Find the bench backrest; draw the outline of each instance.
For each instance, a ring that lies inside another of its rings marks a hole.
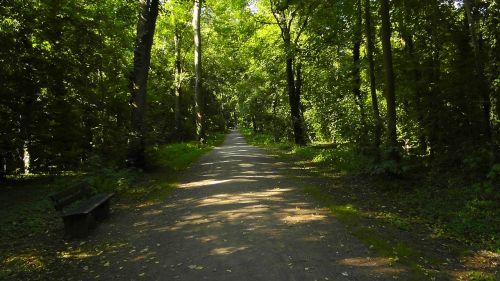
[[[80,185],[75,187],[67,189],[55,194],[50,195],[50,197],[56,210],[61,211],[65,207],[81,199],[88,197],[92,192],[91,188],[87,185]]]

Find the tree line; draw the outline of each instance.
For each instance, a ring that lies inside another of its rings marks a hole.
[[[78,169],[97,159],[112,165],[146,167],[148,151],[161,143],[196,139],[202,142],[212,132],[237,124],[272,135],[276,141],[291,140],[298,145],[319,142],[347,145],[372,158],[374,162],[397,166],[402,158],[485,171],[498,162],[500,103],[498,77],[498,4],[492,0],[338,0],[250,0],[163,1],[155,0],[124,1],[120,0],[85,1],[69,0],[4,0],[0,8],[0,82],[0,132],[1,174],[61,172]]]

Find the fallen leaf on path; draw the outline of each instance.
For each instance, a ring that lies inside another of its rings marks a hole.
[[[343,272],[342,275],[344,276],[348,276],[350,275],[346,272]]]
[[[201,270],[205,267],[197,265],[196,265],[189,265],[188,268],[192,269]]]

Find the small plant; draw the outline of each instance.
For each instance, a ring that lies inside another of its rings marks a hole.
[[[401,164],[396,161],[392,160],[385,160],[375,165],[370,169],[370,174],[375,175],[385,175],[398,176],[402,174],[402,170],[400,165]]]
[[[470,281],[495,281],[495,276],[492,274],[485,273],[472,271],[470,272],[468,272],[466,276]]]

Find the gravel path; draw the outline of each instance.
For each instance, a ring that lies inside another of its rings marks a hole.
[[[181,185],[164,202],[136,210],[128,217],[123,213],[114,215],[110,226],[103,226],[96,235],[125,236],[133,250],[124,251],[102,267],[94,267],[97,280],[183,280],[187,281],[216,280],[254,281],[261,280],[277,281],[336,280],[405,280],[405,270],[391,264],[385,259],[379,258],[352,235],[324,209],[318,207],[314,200],[303,193],[298,183],[286,178],[282,172],[287,166],[258,148],[248,145],[240,134],[234,131],[226,137],[224,144],[204,156],[183,174]]]

